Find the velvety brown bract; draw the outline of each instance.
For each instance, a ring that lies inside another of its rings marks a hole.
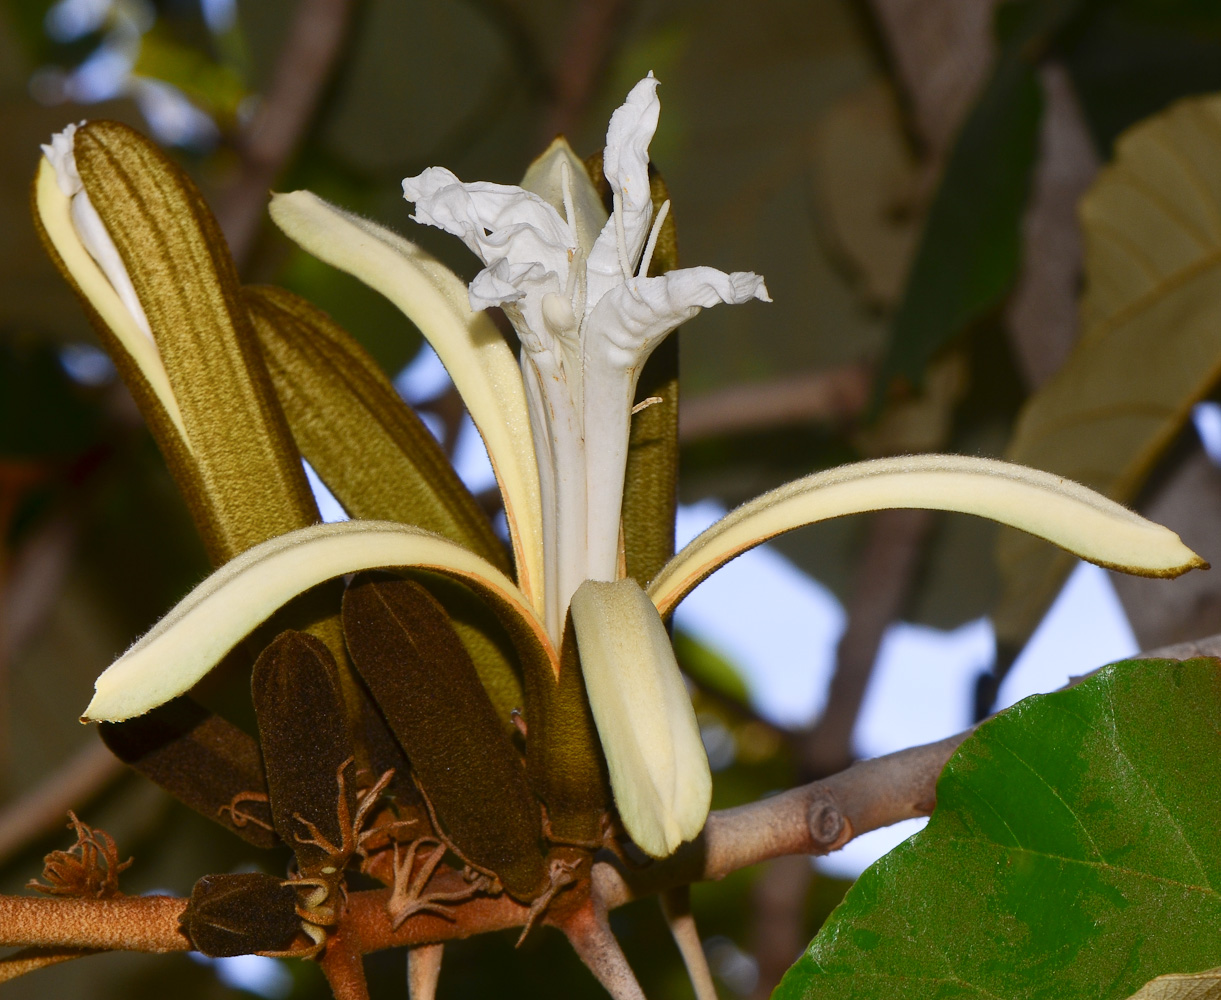
[[[292,886],[273,876],[257,872],[207,875],[196,882],[187,907],[180,918],[181,926],[196,950],[211,957],[229,957],[260,952],[288,950],[302,925],[301,918],[296,914],[297,896]]]
[[[339,847],[350,832],[340,828],[338,816],[340,767],[354,755],[334,658],[323,642],[306,633],[285,630],[265,648],[255,664],[252,679],[252,693],[275,828],[296,853],[302,873],[329,862],[329,854],[319,846],[301,842],[310,835],[298,816],[312,823],[330,843]],[[344,792],[349,816],[355,815],[354,767],[345,772]]]
[[[253,822],[236,825],[228,808],[236,794],[266,795],[267,785],[258,744],[249,734],[184,696],[139,717],[120,724],[101,724],[101,738],[116,756],[197,812],[222,825],[254,846],[270,848],[280,843],[276,833]],[[241,810],[268,824],[272,818],[265,802],[246,801]]]
[[[472,663],[439,604],[420,585],[407,580],[365,576],[348,587],[343,606],[343,623],[351,658],[402,745],[450,840],[471,862],[496,874],[509,892],[520,899],[534,898],[547,886],[546,867],[540,846],[541,820],[539,808],[530,793],[522,763],[497,717]]]

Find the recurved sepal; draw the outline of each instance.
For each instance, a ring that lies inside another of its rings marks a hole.
[[[540,808],[529,791],[522,761],[509,740],[472,663],[441,606],[418,584],[404,579],[366,576],[349,585],[343,604],[344,629],[351,658],[406,753],[449,839],[471,863],[496,874],[506,889],[518,899],[533,899],[549,884],[541,846]]]
[[[210,957],[229,957],[254,953],[287,951],[302,928],[302,920],[297,914],[297,893],[291,885],[271,875],[250,872],[208,875],[198,880],[194,887],[187,907],[180,918],[180,925],[196,950]]]

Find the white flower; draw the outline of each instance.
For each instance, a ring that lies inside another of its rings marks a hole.
[[[270,214],[291,238],[320,258],[357,276],[397,304],[437,350],[484,439],[502,492],[515,560],[515,580],[453,541],[398,522],[354,521],[303,528],[253,546],[222,566],[99,677],[87,717],[114,722],[140,714],[184,692],[280,606],[317,583],[366,568],[419,567],[457,579],[488,600],[508,628],[538,697],[526,712],[550,712],[568,650],[561,649],[568,605],[588,695],[623,825],[642,850],[660,858],[699,833],[707,816],[712,782],[694,716],[662,622],[702,579],[741,552],[783,532],[832,517],[893,507],[944,509],[986,516],[1049,539],[1086,559],[1148,576],[1174,576],[1202,563],[1172,532],[1060,477],[1004,463],[956,456],[916,456],[843,466],[796,480],[737,509],[686,546],[642,589],[634,580],[617,580],[621,505],[631,406],[640,369],[660,340],[704,307],[768,297],[761,277],[698,267],[647,277],[666,207],[653,216],[646,153],[657,123],[656,80],[640,81],[611,119],[603,161],[615,208],[608,218],[581,162],[559,139],[530,169],[521,187],[463,182],[435,167],[403,183],[418,220],[459,235],[486,265],[469,287],[410,241],[302,192],[274,197]],[[106,266],[78,206],[88,203],[71,159],[72,131],[53,142],[40,169],[36,196],[40,221],[74,281],[150,381],[165,377],[159,358],[119,289],[123,279]],[[521,368],[484,308],[502,306],[522,343]]]
[[[403,182],[404,196],[415,203],[415,220],[458,235],[486,266],[469,285],[472,309],[501,306],[521,340],[523,374],[536,443],[543,500],[544,555],[550,575],[546,622],[553,635],[561,628],[571,595],[584,580],[614,581],[619,567],[619,527],[632,400],[640,371],[657,344],[702,309],[721,303],[743,303],[753,298],[770,302],[762,277],[744,272],[728,274],[706,267],[684,269],[653,277],[646,276],[669,205],[667,201],[654,218],[648,171],[648,147],[658,123],[657,81],[651,74],[635,86],[610,121],[603,161],[615,208],[608,219],[582,166],[563,143],[554,144],[531,181],[545,192],[484,182],[463,183],[447,169],[435,167]]]

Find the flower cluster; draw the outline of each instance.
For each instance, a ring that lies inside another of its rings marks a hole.
[[[656,859],[698,836],[709,812],[712,775],[664,623],[678,602],[727,560],[777,534],[827,518],[893,507],[941,509],[986,516],[1046,538],[1089,560],[1144,575],[1173,576],[1202,563],[1173,533],[1075,484],[1019,465],[935,454],[860,463],[812,474],[755,499],[713,525],[644,581],[625,572],[623,503],[633,406],[641,369],[660,341],[707,306],[769,299],[760,276],[698,267],[651,274],[670,202],[655,203],[647,152],[658,121],[657,82],[650,74],[612,116],[602,160],[609,210],[584,164],[558,139],[516,186],[464,182],[436,166],[402,182],[418,221],[458,235],[485,265],[469,286],[407,239],[301,191],[272,198],[271,217],[300,246],[381,291],[417,325],[446,366],[487,446],[504,500],[512,559],[428,432],[350,337],[310,304],[279,289],[241,287],[213,220],[191,182],[140,135],[111,122],[69,128],[46,146],[34,193],[44,243],[85,304],[167,457],[218,568],[100,676],[84,719],[101,722],[115,751],[254,844],[288,841],[298,855],[295,878],[202,881],[192,902],[191,937],[221,953],[272,949],[303,925],[318,949],[341,918],[348,865],[369,869],[393,889],[390,921],[482,894],[508,893],[537,917],[553,905],[590,905],[593,853],[627,839]],[[268,619],[284,630],[262,650],[253,673],[260,744],[188,701],[190,688]],[[353,520],[319,525],[300,459],[317,469]],[[471,878],[421,896],[447,850],[463,860]],[[251,916],[272,906],[284,920],[226,938],[231,911]],[[496,305],[509,317],[521,345],[520,362],[485,310]],[[216,765],[207,781],[182,782],[196,756]],[[414,830],[405,855],[393,836]]]

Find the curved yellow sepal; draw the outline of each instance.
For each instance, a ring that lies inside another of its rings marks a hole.
[[[516,557],[519,586],[536,609],[543,608],[542,506],[530,423],[520,370],[510,347],[485,313],[471,311],[466,285],[441,263],[399,235],[333,206],[307,191],[273,195],[269,213],[278,226],[308,253],[358,278],[388,298],[422,331],[449,373],[485,443],[502,493]]]
[[[138,327],[131,314],[78,236],[70,215],[71,199],[64,195],[57,182],[55,169],[45,156],[40,161],[35,182],[35,205],[43,228],[76,285],[140,370],[188,449],[190,445],[180,411],[160,355],[151,337]]]
[[[980,515],[1042,537],[1087,560],[1106,567],[1144,576],[1172,577],[1208,564],[1181,542],[1177,534],[1072,481],[1028,467],[987,459],[946,455],[923,455],[876,460],[843,466],[793,481],[737,508],[693,540],[664,567],[649,585],[648,592],[664,618],[703,579],[733,557],[785,531],[838,516],[891,508],[914,508],[953,511]]]
[[[322,582],[345,574],[378,568],[413,567],[432,570],[461,580],[479,590],[490,591],[519,614],[544,649],[551,650],[544,627],[519,589],[490,563],[454,543],[420,529],[393,522],[353,521],[311,526],[276,537],[250,548],[218,569],[190,593],[97,679],[93,698],[81,720],[117,722],[142,714],[186,692],[247,635],[291,599]]]
[[[680,844],[697,836],[705,824],[711,803],[711,773],[692,704],[678,668],[668,634],[652,602],[635,581],[629,578],[610,583],[585,581],[571,599],[570,613],[577,640],[583,678],[608,769],[617,810],[631,839],[650,856],[660,858],[673,854]]]

